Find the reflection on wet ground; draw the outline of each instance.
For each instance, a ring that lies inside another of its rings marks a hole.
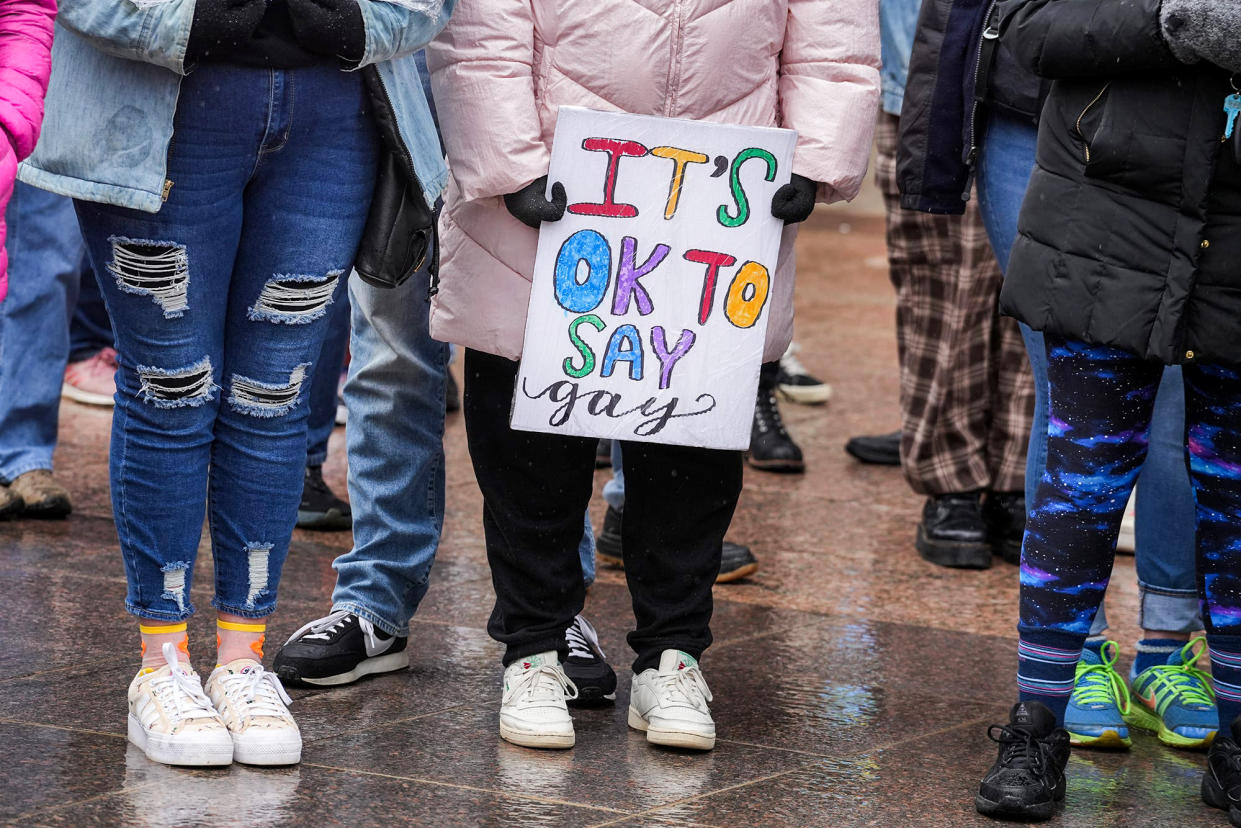
[[[224,825],[715,825],[860,826],[985,825],[972,811],[972,787],[994,754],[984,726],[1004,715],[1014,687],[1016,571],[1002,563],[986,572],[952,572],[923,563],[912,547],[918,503],[894,469],[855,465],[840,449],[849,435],[890,431],[897,424],[893,300],[883,267],[882,221],[870,214],[816,213],[799,240],[799,338],[803,360],[836,389],[826,409],[783,405],[786,420],[805,450],[809,469],[801,478],[750,472],[731,538],[751,545],[763,566],[751,580],[716,588],[715,644],[704,660],[721,738],[714,753],[699,755],[653,748],[625,725],[630,657],[623,639],[633,620],[621,572],[603,571],[586,607],[621,678],[617,706],[575,712],[578,744],[572,751],[540,753],[498,740],[499,648],[483,631],[493,598],[481,538],[481,505],[467,457],[459,414],[448,420],[448,519],[430,591],[411,628],[411,669],[336,690],[296,691],[294,709],[306,741],[303,764],[287,769],[182,770],[152,764],[124,739],[125,693],[137,652],[123,609],[124,579],[109,508],[105,463],[110,413],[69,403],[64,406],[57,468],[77,497],[77,511],[67,523],[0,523],[0,741],[7,754],[0,770],[0,823],[151,826]],[[1072,760],[1067,808],[1056,824],[1079,826],[1223,825],[1226,820],[1197,801],[1202,755],[1173,751],[1140,734],[1130,753],[1077,753]],[[297,533],[268,641],[279,642],[303,622],[324,613],[334,578],[330,565],[349,537]],[[1132,559],[1119,560],[1108,607],[1117,638],[1130,653],[1135,636],[1136,587]],[[209,664],[210,618],[205,612],[190,623],[195,663]],[[344,491],[343,431],[337,430],[326,472],[329,483]],[[193,601],[208,607],[210,554],[204,543]]]

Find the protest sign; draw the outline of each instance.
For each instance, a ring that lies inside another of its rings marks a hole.
[[[796,133],[782,129],[747,127],[560,107],[550,165],[548,182],[564,184],[569,206],[562,220],[542,223],[511,425],[521,430],[731,449],[748,447],[761,358],[783,224],[769,213],[773,194],[790,179]]]

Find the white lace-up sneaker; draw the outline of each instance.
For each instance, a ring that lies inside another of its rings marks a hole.
[[[648,669],[633,677],[628,718],[628,726],[647,733],[647,742],[668,746],[709,751],[715,747],[716,729],[708,704],[713,698],[695,658],[680,650],[663,650],[658,670]]]
[[[178,663],[177,648],[169,641],[161,649],[167,664],[157,669],[140,671],[131,682],[128,693],[128,739],[145,753],[150,760],[170,765],[217,766],[231,764],[233,757],[233,743],[222,719],[203,690],[199,676]]]
[[[554,650],[519,659],[508,666],[504,671],[502,702],[500,713],[500,736],[513,744],[536,748],[564,749],[573,747],[575,740],[573,724],[565,701],[578,698],[577,688],[566,675]]]
[[[284,765],[300,762],[302,742],[299,729],[287,707],[291,700],[275,674],[267,671],[255,659],[241,658],[217,667],[208,678],[206,691],[222,718],[232,739],[234,759],[241,763],[256,765]]]

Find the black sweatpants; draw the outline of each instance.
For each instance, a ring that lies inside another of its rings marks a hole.
[[[487,631],[506,646],[503,664],[537,653],[556,649],[565,658],[564,632],[584,604],[584,584],[578,552],[584,514],[593,493],[595,439],[512,430],[509,425],[518,363],[470,349],[465,354],[464,410],[470,454],[484,501],[484,531],[496,598]],[[742,456],[739,452],[622,441],[627,489],[622,530],[625,567],[637,624],[627,640],[637,655],[634,672],[657,666],[663,649],[680,649],[697,658],[711,644],[712,587],[719,570],[722,543],[742,487]]]

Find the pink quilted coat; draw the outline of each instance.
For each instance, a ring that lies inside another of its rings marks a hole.
[[[0,0],[0,124],[7,140],[0,140],[0,302],[7,293],[7,254],[3,248],[5,229],[3,215],[12,194],[18,163],[32,152],[37,141],[43,116],[43,101],[50,71],[50,52],[53,36],[53,22],[56,12],[56,0]]]
[[[827,202],[855,197],[866,171],[879,95],[879,47],[877,0],[462,0],[448,26],[427,50],[434,93],[452,174],[441,219],[441,282],[431,310],[431,333],[438,339],[513,359],[520,356],[538,234],[507,214],[501,198],[545,174],[559,105],[749,125],[790,127],[799,133],[793,171],[820,183],[819,200]],[[785,231],[770,307],[765,360],[779,357],[792,335],[795,226]]]

